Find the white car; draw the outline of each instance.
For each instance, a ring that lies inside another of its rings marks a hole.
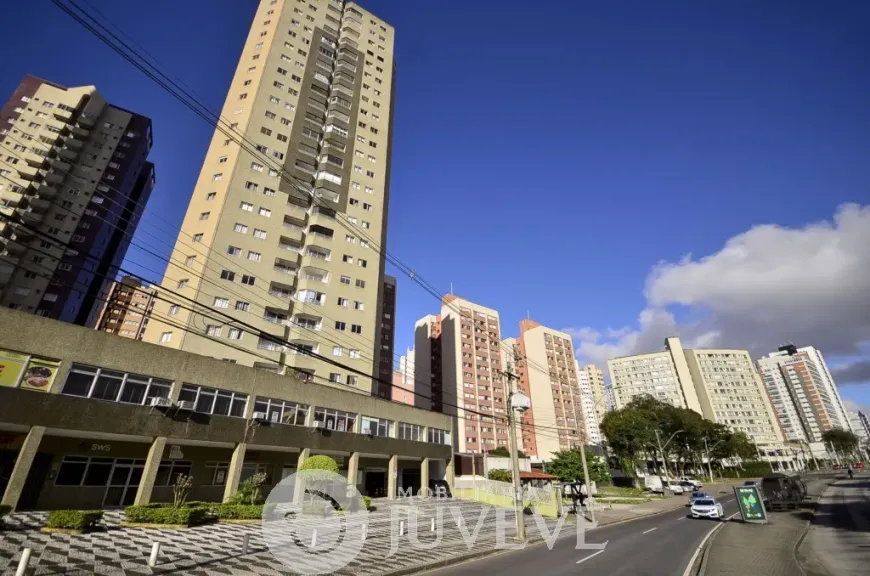
[[[703,488],[703,484],[699,481],[691,478],[684,477],[678,479],[678,482],[683,482],[688,483],[692,485],[697,489]]]
[[[690,516],[693,518],[705,518],[719,520],[724,520],[724,511],[722,505],[718,502],[711,498],[706,499],[695,499],[690,508]]]
[[[684,489],[675,481],[672,480],[668,481],[662,481],[663,488],[670,491],[674,494],[684,494]]]

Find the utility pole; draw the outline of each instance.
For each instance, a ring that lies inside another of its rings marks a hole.
[[[677,435],[683,432],[681,429],[673,433],[664,445],[663,447],[662,445],[659,432],[656,428],[655,433],[660,454],[662,455],[664,469],[665,471],[665,478],[667,479],[669,475],[668,470],[667,464],[666,457],[664,450]]]
[[[588,469],[585,449],[586,447],[585,443],[586,439],[584,434],[584,440],[581,444],[580,448],[581,452],[581,458],[584,475],[584,481],[587,492],[585,501],[589,503],[587,507],[590,514],[590,521],[594,524],[596,520],[595,518],[594,507],[592,504],[592,491]]]
[[[508,370],[502,373],[507,377],[508,407],[507,413],[508,423],[508,434],[512,465],[512,476],[514,491],[514,498],[517,529],[517,540],[526,541],[524,519],[524,509],[519,467],[518,446],[515,425],[514,381],[519,377],[510,371],[511,366],[507,366]],[[519,393],[525,400],[524,405],[521,401],[517,403],[527,408],[529,404],[528,398]],[[514,362],[519,361],[515,350],[514,355]]]

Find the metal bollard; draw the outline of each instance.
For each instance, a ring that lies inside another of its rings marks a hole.
[[[245,534],[243,540],[242,553],[244,554],[248,554],[249,546],[250,534]]]
[[[310,544],[311,549],[316,547],[317,537],[317,532],[315,528],[312,533],[311,546]]]
[[[158,558],[160,549],[160,543],[155,541],[152,545],[150,556],[148,562],[148,567],[155,567],[157,563]]]
[[[24,548],[16,571],[15,576],[25,576],[28,567],[32,552],[32,548]]]
[[[430,527],[430,532],[434,532],[435,530],[435,519],[434,516],[431,520]]]
[[[399,534],[400,536],[404,534],[404,527],[405,523],[404,521],[400,521],[399,530]]]
[[[365,541],[367,537],[367,524],[363,524],[362,527],[362,540]]]

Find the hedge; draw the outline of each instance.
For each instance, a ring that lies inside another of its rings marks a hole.
[[[56,510],[48,512],[47,523],[47,528],[58,529],[85,530],[90,528],[94,528],[103,516],[103,511],[99,510]]]
[[[194,501],[189,501],[182,504],[180,508],[205,508],[209,509],[215,507],[221,503],[217,502]],[[142,508],[158,509],[156,508],[173,508],[174,504],[171,502],[158,502],[141,505]]]
[[[263,505],[220,504],[215,509],[215,513],[219,519],[250,520],[260,520],[263,516]]]
[[[209,515],[208,510],[204,508],[190,508],[184,507],[180,508],[164,507],[159,507],[151,505],[143,506],[131,506],[125,509],[126,521],[132,523],[155,524],[180,525],[190,526],[204,523],[208,519]]]

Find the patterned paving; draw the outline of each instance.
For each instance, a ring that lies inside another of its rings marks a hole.
[[[233,575],[246,576],[254,575],[273,576],[306,572],[312,566],[301,561],[293,565],[298,572],[288,572],[266,548],[259,525],[215,524],[178,530],[122,527],[118,525],[124,514],[120,512],[106,513],[103,531],[83,535],[45,534],[37,529],[45,520],[45,513],[19,513],[7,518],[6,529],[0,532],[0,574],[14,575],[23,547],[33,549],[29,575],[56,575],[101,574],[119,576],[154,574],[179,574],[201,576]],[[397,514],[406,514],[403,503],[381,501],[376,512],[369,515],[367,526],[367,536],[362,552],[337,574],[372,576],[496,547],[495,509],[474,503],[457,500],[439,504],[426,504],[416,508],[419,518],[418,545],[412,545],[407,524],[402,537],[389,527],[391,510],[398,505]],[[462,514],[462,525],[469,534],[473,532],[482,513],[487,513],[475,543],[470,550],[446,506],[456,507]],[[430,532],[430,521],[440,507],[445,517],[443,534]],[[160,561],[153,571],[146,565],[153,542],[161,542]],[[536,523],[527,517],[527,529],[530,538],[538,538]],[[243,540],[249,535],[249,554],[243,554]],[[398,543],[396,554],[389,555],[393,539]],[[506,511],[506,519],[513,520],[512,511]],[[297,533],[303,534],[303,527],[296,526]]]

